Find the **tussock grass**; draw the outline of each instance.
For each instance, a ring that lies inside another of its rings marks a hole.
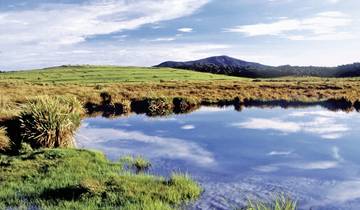
[[[193,180],[191,179],[190,175],[176,172],[173,172],[171,176],[168,182],[167,182],[169,186],[172,186],[179,190],[180,194],[184,196],[188,199],[190,200],[194,200],[200,196],[202,192],[201,186],[196,183],[194,184]],[[167,195],[170,197],[174,200],[179,202],[183,199],[179,195],[174,192],[172,192]]]
[[[249,201],[248,208],[247,206],[246,210],[296,210],[297,208],[297,202],[289,198],[282,195],[281,196],[277,196],[272,203],[266,203]]]
[[[125,156],[120,159],[120,163],[124,165],[125,169],[126,168],[134,169],[136,173],[144,172],[148,170],[151,166],[152,165],[150,161],[140,156],[132,157],[134,156]]]
[[[136,209],[173,209],[184,203],[197,199],[201,191],[200,187],[192,180],[187,176],[176,175],[168,179],[143,173],[135,174],[124,170],[121,163],[115,163],[107,160],[102,153],[90,151],[70,149],[44,149],[25,154],[18,156],[0,156],[0,209],[25,209],[37,207],[41,209]]]
[[[8,151],[11,147],[10,139],[8,138],[6,130],[4,127],[0,127],[0,152],[4,152]]]
[[[23,105],[23,109],[19,115],[21,136],[25,142],[29,143],[35,148],[44,147],[48,148],[63,147],[72,147],[74,143],[73,137],[77,128],[80,126],[81,120],[81,116],[83,112],[82,104],[73,97],[57,97],[41,96],[28,101],[27,103]]]

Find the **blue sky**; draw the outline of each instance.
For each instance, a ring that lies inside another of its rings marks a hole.
[[[215,55],[229,55],[240,59],[272,65],[313,65],[332,66],[360,61],[360,1],[356,0],[45,0],[0,0],[0,70],[28,69],[67,64],[101,64],[147,66],[154,65],[166,60],[192,60]]]

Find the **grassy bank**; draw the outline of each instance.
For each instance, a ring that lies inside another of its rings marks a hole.
[[[8,156],[0,155],[0,209],[12,208],[19,209],[27,209],[33,207],[38,207],[42,209],[116,209],[120,208],[127,209],[171,209],[182,204],[195,199],[200,195],[201,191],[200,187],[185,175],[175,174],[168,179],[154,176],[142,173],[136,174],[126,171],[121,163],[114,163],[109,161],[100,153],[90,151],[70,149],[44,149],[16,156]]]
[[[337,98],[345,98],[354,104],[360,97],[360,79],[356,78],[342,79],[300,78],[290,78],[259,80],[251,80],[247,79],[180,70],[166,69],[112,67],[80,66],[78,67],[65,67],[41,70],[4,73],[0,73],[0,118],[11,117],[18,113],[17,104],[23,103],[29,98],[39,95],[69,95],[76,96],[83,104],[90,103],[98,104],[102,103],[101,93],[105,92],[112,96],[112,103],[125,104],[134,99],[153,98],[173,98],[178,97],[187,98],[198,103],[203,102],[215,103],[224,100],[232,100],[236,97],[243,99],[276,100],[299,101],[316,101]]]
[[[150,162],[140,157],[133,158],[127,157],[115,162],[109,162],[102,153],[90,151],[71,149],[74,145],[74,135],[80,124],[83,112],[82,105],[74,97],[54,96],[44,96],[31,99],[21,106],[20,114],[9,121],[6,127],[0,129],[0,209],[132,209],[171,209],[199,197],[202,189],[186,175],[174,174],[167,179],[146,174],[146,170],[152,166]]]

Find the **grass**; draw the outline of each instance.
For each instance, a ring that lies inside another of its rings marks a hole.
[[[171,69],[105,66],[68,66],[40,70],[0,73],[0,119],[11,118],[19,113],[19,104],[25,103],[28,99],[41,95],[59,96],[68,95],[77,97],[84,104],[101,105],[111,112],[115,109],[121,109],[129,111],[129,105],[132,100],[139,101],[146,99],[167,99],[171,101],[178,97],[195,103],[190,106],[184,105],[180,102],[174,103],[178,112],[188,111],[202,103],[211,104],[222,103],[237,97],[241,100],[247,99],[262,100],[276,100],[310,102],[321,101],[331,99],[344,98],[350,102],[356,104],[360,107],[360,78],[324,78],[302,77],[294,78],[290,77],[274,79],[249,79],[182,70]],[[111,95],[111,103],[105,98]],[[107,93],[107,95],[100,97],[101,93]]]
[[[303,81],[299,86],[296,82],[277,82],[265,81],[261,82],[241,81],[193,81],[154,83],[117,83],[104,85],[99,90],[96,84],[90,85],[80,85],[70,84],[58,85],[46,84],[42,85],[23,82],[11,83],[0,81],[0,100],[4,101],[0,105],[0,119],[9,118],[17,115],[20,111],[18,104],[24,104],[27,100],[40,95],[56,95],[61,96],[66,95],[75,96],[84,104],[90,103],[101,104],[103,99],[99,96],[103,92],[108,92],[112,97],[112,105],[119,104],[128,104],[133,100],[142,100],[146,98],[185,98],[196,102],[217,103],[224,100],[233,100],[236,96],[242,100],[247,98],[251,99],[297,101],[312,102],[334,98],[339,98],[343,97],[354,103],[360,100],[360,81],[355,80],[343,81],[332,80],[328,82],[324,79]]]
[[[36,148],[44,147],[48,148],[61,147],[72,147],[74,143],[73,137],[76,130],[80,125],[81,121],[81,116],[83,112],[82,108],[82,104],[77,101],[74,97],[54,96],[53,97],[47,96],[42,96],[31,100],[24,104],[21,112],[19,116],[21,137],[26,142]]]
[[[92,151],[69,149],[44,149],[17,156],[8,156],[0,155],[0,209],[12,208],[19,209],[25,209],[33,207],[38,207],[42,209],[151,209],[172,209],[184,203],[194,200],[200,196],[201,190],[199,186],[186,175],[174,174],[168,179],[147,174],[134,174],[123,169],[121,163],[116,163],[108,161],[103,154]]]
[[[282,195],[280,196],[276,196],[276,197],[272,203],[266,203],[249,201],[248,207],[244,208],[247,210],[296,210],[297,208],[297,202],[289,198]]]
[[[142,82],[146,81],[150,82],[171,81],[169,80],[184,81],[211,80],[239,80],[240,78],[221,75],[216,75],[208,73],[201,73],[185,70],[177,70],[169,68],[156,68],[134,67],[101,66],[85,66],[64,66],[38,70],[28,71],[20,71],[0,74],[0,80],[15,81],[21,80],[21,81],[39,84],[47,83],[56,84],[103,84],[125,82]]]
[[[136,173],[145,172],[151,167],[151,162],[146,159],[140,156],[135,157],[131,156],[125,156],[121,158],[120,161],[126,169],[134,169]]]
[[[10,140],[8,136],[7,135],[6,129],[4,127],[0,127],[0,152],[5,152],[9,150],[11,146],[10,144]]]

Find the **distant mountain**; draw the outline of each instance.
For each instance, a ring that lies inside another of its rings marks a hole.
[[[284,65],[285,66],[272,66],[240,60],[227,56],[216,56],[194,61],[180,62],[168,61],[155,66],[156,67],[166,67],[190,70],[212,73],[246,77],[255,78],[266,78],[288,76],[304,76],[327,77],[353,77],[360,76],[360,63],[356,63],[337,67],[322,67],[308,66],[308,67]]]

